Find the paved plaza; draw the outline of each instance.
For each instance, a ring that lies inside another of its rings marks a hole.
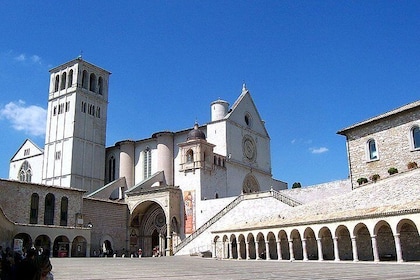
[[[53,267],[54,279],[58,280],[75,279],[175,279],[303,279],[361,279],[365,280],[372,279],[420,279],[420,263],[395,263],[388,262],[384,263],[362,262],[355,263],[351,262],[318,262],[314,261],[304,262],[300,261],[290,262],[286,261],[226,260],[219,260],[207,258],[184,256],[178,257],[144,258],[61,258],[51,258]]]

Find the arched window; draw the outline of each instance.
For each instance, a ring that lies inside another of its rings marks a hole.
[[[67,197],[63,197],[61,200],[61,205],[60,222],[60,226],[67,226],[68,214],[68,199]]]
[[[194,154],[192,150],[191,149],[187,151],[186,156],[186,162],[189,163],[193,162],[194,158]]]
[[[82,86],[84,89],[88,89],[88,82],[89,82],[88,78],[88,74],[86,70],[84,70],[82,76]]]
[[[61,77],[61,84],[60,88],[61,90],[65,89],[66,85],[66,72],[64,72]]]
[[[258,192],[260,189],[258,182],[254,176],[250,174],[248,174],[245,178],[243,182],[243,190],[242,188],[243,193],[249,193]]]
[[[59,75],[56,75],[55,77],[54,90],[55,92],[58,91],[59,87]]]
[[[39,199],[39,195],[35,193],[33,193],[31,197],[30,220],[30,224],[37,224],[38,222],[38,215]]]
[[[369,160],[374,160],[378,158],[377,147],[376,148],[376,143],[374,139],[370,139],[368,142],[368,152]]]
[[[93,73],[91,73],[90,77],[89,90],[93,92],[96,92],[96,75]]]
[[[55,202],[55,198],[53,194],[50,193],[46,195],[45,202],[44,221],[45,226],[46,225],[53,225],[54,223],[54,214]]]
[[[23,182],[31,182],[32,173],[31,171],[31,167],[28,161],[25,160],[22,164],[19,173],[19,180]]]
[[[98,84],[98,92],[101,96],[103,93],[103,78],[101,77],[99,77]]]
[[[96,117],[100,118],[100,107],[97,107],[96,112]]]
[[[416,127],[413,127],[412,131],[412,135],[413,147],[415,149],[419,149],[420,147],[420,128],[418,126],[414,126]]]
[[[71,70],[69,71],[68,82],[68,86],[67,86],[68,88],[72,87],[73,81],[73,70]]]
[[[111,156],[111,157],[108,162],[108,181],[111,182],[115,180],[115,170],[116,172],[115,165],[115,160],[114,156]]]
[[[144,150],[143,167],[143,173],[144,179],[145,179],[151,176],[151,151],[149,147],[148,147]]]

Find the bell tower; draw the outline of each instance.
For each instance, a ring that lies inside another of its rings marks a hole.
[[[73,60],[56,67],[50,70],[50,82],[48,104],[47,122],[42,177],[43,184],[84,189],[90,192],[104,186],[104,172],[108,94],[108,81],[111,73],[78,57]]]

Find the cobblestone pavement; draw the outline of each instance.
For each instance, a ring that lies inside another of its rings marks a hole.
[[[227,260],[220,260],[186,256],[177,257],[145,258],[62,258],[52,258],[54,279],[58,280],[77,279],[184,279],[348,279],[361,279],[365,280],[374,279],[420,279],[420,263],[408,263],[336,262],[304,262],[300,261],[292,262],[283,261]]]

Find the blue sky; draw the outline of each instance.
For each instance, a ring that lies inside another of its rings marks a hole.
[[[49,80],[49,69],[77,57],[82,50],[85,60],[111,71],[107,135],[108,146],[124,139],[141,139],[163,130],[175,131],[192,127],[196,119],[201,125],[210,121],[210,103],[220,97],[232,104],[239,95],[245,81],[271,136],[272,169],[274,177],[289,183],[300,182],[304,186],[347,178],[348,173],[345,137],[335,134],[340,129],[419,99],[420,87],[420,1],[214,1],[3,1],[0,5],[2,15],[0,25],[0,177],[7,178],[9,160],[27,137],[43,148]]]

